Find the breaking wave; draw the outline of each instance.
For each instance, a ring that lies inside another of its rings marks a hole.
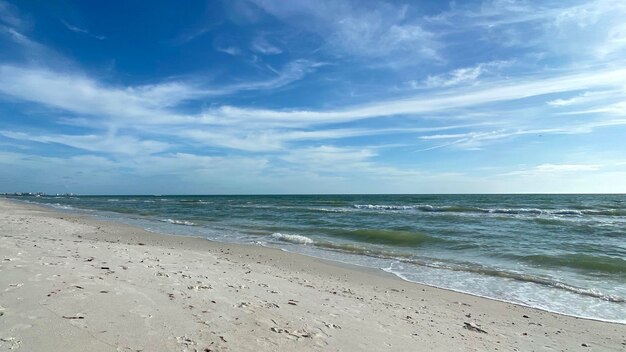
[[[181,225],[192,226],[196,226],[196,224],[192,222],[184,220],[179,220],[171,219],[167,218],[169,219],[159,219],[159,221],[168,223],[172,224]]]
[[[592,209],[581,210],[569,209],[550,209],[528,208],[487,208],[464,206],[435,206],[426,204],[406,205],[365,204],[354,204],[353,207],[357,209],[370,210],[402,211],[411,210],[425,212],[443,212],[466,213],[504,214],[533,215],[581,216],[589,215],[592,216],[626,216],[626,209],[600,209],[596,210]]]
[[[276,232],[271,235],[274,239],[281,241],[286,242],[297,244],[310,245],[314,244],[313,240],[305,236],[293,234],[285,234]]]

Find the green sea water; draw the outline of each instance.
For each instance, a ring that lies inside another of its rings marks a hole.
[[[93,216],[125,222],[163,233],[198,236],[213,240],[270,246],[314,256],[383,269],[407,280],[577,316],[626,323],[626,195],[303,195],[299,196],[136,196],[20,197],[20,199],[46,204],[67,211],[87,213]]]

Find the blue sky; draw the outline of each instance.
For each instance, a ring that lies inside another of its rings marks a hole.
[[[35,191],[93,194],[378,193],[626,192],[626,4],[623,0],[569,1],[350,1],[346,0],[288,1],[254,0],[248,1],[130,2],[0,1],[0,192]]]

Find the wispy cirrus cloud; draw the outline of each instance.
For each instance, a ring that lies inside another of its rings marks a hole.
[[[209,95],[205,90],[185,84],[173,82],[137,87],[116,87],[108,86],[85,76],[69,75],[46,70],[1,66],[0,71],[0,92],[13,97],[57,108],[80,115],[98,116],[119,126],[158,125],[170,126],[183,125],[196,125],[195,129],[166,127],[154,133],[192,139],[203,144],[239,150],[256,151],[282,150],[290,143],[295,142],[340,139],[359,136],[426,132],[427,129],[410,129],[401,130],[364,128],[340,129],[325,128],[315,131],[305,130],[313,126],[352,122],[375,118],[386,118],[404,115],[442,113],[459,109],[530,98],[543,95],[584,90],[600,87],[620,87],[626,79],[626,70],[616,69],[585,73],[574,73],[532,81],[526,80],[497,82],[483,85],[478,90],[452,89],[444,93],[423,94],[400,100],[392,100],[334,110],[269,110],[224,106],[197,113],[180,114],[175,108],[180,102]],[[468,149],[481,147],[487,143],[512,137],[540,133],[563,134],[578,131],[588,131],[603,125],[575,124],[568,129],[557,127],[511,129],[422,136],[421,140],[430,141],[447,139],[451,142],[430,147],[425,150],[451,146]],[[234,91],[249,89],[267,89],[282,85],[290,80],[280,76],[274,80],[260,83],[247,83],[230,87]],[[303,68],[297,67],[293,76],[303,74]]]
[[[254,0],[253,2],[267,13],[296,28],[318,35],[325,44],[324,48],[337,55],[358,58],[387,58],[395,63],[401,61],[408,63],[414,59],[430,60],[438,59],[438,51],[439,45],[434,34],[423,28],[409,13],[409,5],[395,6],[388,3],[380,2],[364,4],[347,0],[310,2],[306,1],[292,1],[288,3],[270,0]]]
[[[81,34],[98,40],[102,40],[106,39],[106,37],[102,35],[97,35],[92,33],[86,29],[73,25],[64,20],[60,20],[63,25],[69,30],[75,33]]]
[[[53,143],[60,144],[75,148],[93,152],[131,155],[148,154],[158,153],[167,150],[171,145],[168,143],[150,140],[140,140],[132,136],[117,135],[113,134],[105,135],[62,135],[50,134],[44,135],[30,134],[22,132],[8,131],[4,131],[0,130],[0,135],[16,140],[32,141],[42,143]]]
[[[569,174],[583,172],[591,172],[598,171],[605,166],[601,164],[561,164],[545,163],[547,164],[542,164],[532,167],[518,170],[501,174],[499,176],[534,176],[551,175],[551,176],[563,174]]]
[[[599,71],[579,73],[570,73],[549,77],[537,77],[533,80],[526,79],[508,80],[486,84],[477,89],[458,89],[441,93],[427,94],[395,100],[391,100],[333,110],[322,111],[308,110],[274,110],[254,109],[225,106],[209,111],[210,116],[220,117],[229,122],[240,120],[252,121],[260,120],[290,123],[298,122],[305,123],[335,123],[359,120],[376,117],[416,114],[422,114],[507,101],[512,101],[545,95],[583,90],[598,87],[621,87],[626,77],[626,69],[617,68]]]
[[[259,53],[265,55],[276,55],[280,54],[284,51],[269,41],[266,36],[258,36],[251,42],[251,50]]]
[[[121,87],[109,86],[85,75],[72,72],[61,72],[40,68],[21,67],[5,65],[0,66],[0,92],[12,97],[42,104],[79,114],[102,116],[117,119],[126,119],[150,121],[154,123],[174,123],[188,121],[188,117],[169,109],[184,101],[206,97],[233,94],[240,91],[253,90],[269,90],[279,88],[294,82],[313,70],[317,64],[304,61],[297,61],[289,64],[274,77],[264,81],[256,81],[227,85],[217,88],[209,88],[186,82],[168,82],[141,86]]]
[[[443,74],[433,75],[429,75],[424,81],[420,82],[413,80],[407,82],[412,89],[421,89],[447,87],[462,85],[471,85],[479,82],[479,79],[485,76],[493,76],[499,73],[504,68],[513,65],[514,61],[495,61],[482,63],[469,67],[458,68]]]
[[[623,52],[626,47],[623,19],[626,14],[626,4],[620,0],[600,0],[567,2],[555,1],[532,2],[528,1],[496,0],[485,0],[477,4],[473,3],[463,4],[452,3],[450,10],[426,18],[428,22],[446,28],[447,33],[456,33],[460,30],[478,31],[484,39],[508,47],[532,47],[553,53],[562,57],[565,55],[579,60],[584,57],[594,60]],[[585,50],[581,51],[582,46]]]
[[[16,6],[5,1],[1,0],[0,3],[0,23],[3,23],[8,26],[15,28],[21,28],[26,26],[30,22],[26,20],[25,21],[24,17]]]

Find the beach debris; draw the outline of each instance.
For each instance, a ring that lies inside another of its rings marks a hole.
[[[100,269],[105,270],[110,270],[110,267],[106,266],[101,266]]]
[[[584,347],[590,347],[588,344],[584,343],[582,343],[581,346]]]
[[[77,285],[73,285],[73,287],[80,289],[84,289],[84,287]]]
[[[522,317],[527,319],[530,317],[528,315],[523,315]]]
[[[470,318],[471,318],[471,313],[469,313],[465,315],[465,317]]]
[[[190,338],[186,336],[179,336],[181,337],[176,337],[176,339],[178,343],[187,347],[196,345],[196,343]]]
[[[190,290],[210,289],[214,288],[210,285],[202,284],[199,285],[189,285],[187,288]]]
[[[341,329],[341,327],[339,325],[332,323],[323,322],[326,327],[328,328],[337,329]]]
[[[293,300],[288,300],[287,304],[288,302],[288,304],[296,306],[299,301]]]
[[[286,333],[297,338],[303,337],[305,338],[309,338],[313,336],[308,332],[304,330],[300,331],[297,330],[290,332],[286,330],[285,331]]]
[[[487,331],[486,331],[481,328],[476,324],[473,322],[464,322],[464,328],[469,330],[472,331],[483,333],[487,334]]]
[[[10,345],[9,349],[13,350],[14,349],[19,349],[21,344],[21,341],[13,337],[0,337],[0,346],[2,346],[4,342],[5,343],[10,344]]]
[[[285,331],[284,329],[279,328],[275,327],[271,327],[270,330],[273,332],[277,333],[281,333]]]
[[[56,294],[60,292],[62,290],[58,289],[56,289],[47,294],[48,297],[53,296],[51,295]]]
[[[85,317],[83,316],[62,316],[62,318],[67,319],[73,320],[76,319],[85,319]]]

